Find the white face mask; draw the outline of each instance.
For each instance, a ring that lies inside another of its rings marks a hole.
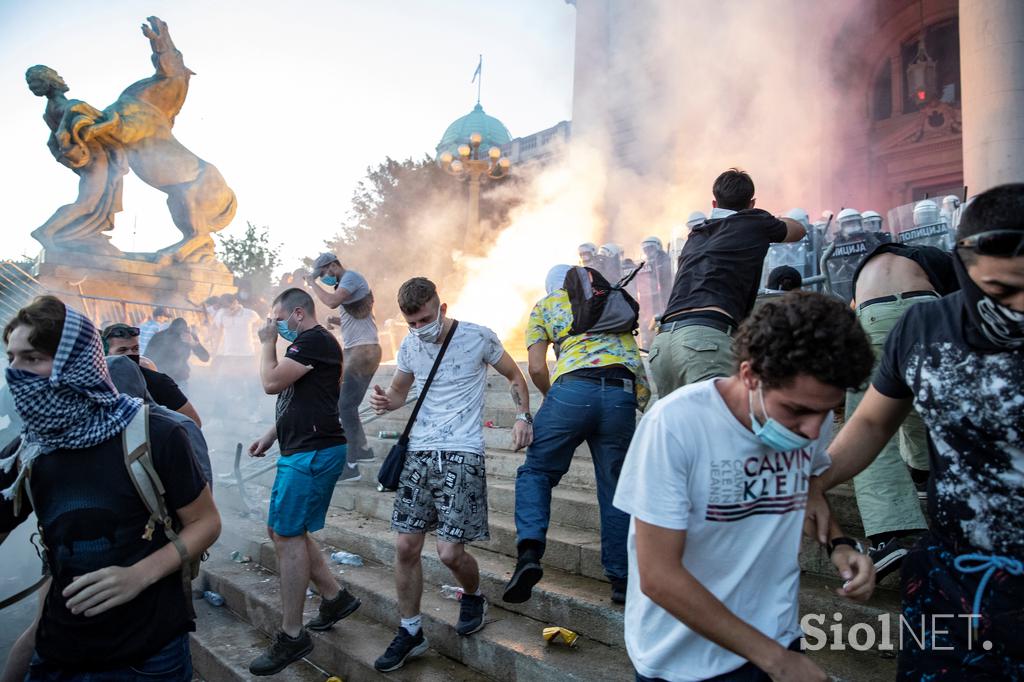
[[[436,343],[440,337],[442,327],[441,304],[439,303],[437,315],[436,319],[432,322],[421,327],[417,328],[410,327],[408,331],[422,341],[429,343]]]

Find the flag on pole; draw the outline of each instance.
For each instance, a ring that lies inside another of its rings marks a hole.
[[[471,83],[474,83],[479,76],[481,76],[482,68],[482,54],[480,57],[478,64],[471,80]]]

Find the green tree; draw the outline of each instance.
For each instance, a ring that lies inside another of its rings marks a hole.
[[[268,226],[259,227],[248,221],[244,235],[237,237],[217,235],[219,242],[219,257],[236,278],[241,286],[246,286],[254,295],[261,296],[270,290],[273,269],[281,262],[278,253],[281,244],[271,244]]]

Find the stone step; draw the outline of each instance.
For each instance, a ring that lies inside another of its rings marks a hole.
[[[450,681],[471,682],[485,680],[489,678],[431,650],[424,655],[407,663],[402,669],[385,675],[376,671],[372,664],[386,649],[396,630],[366,617],[365,608],[361,609],[325,632],[311,632],[315,649],[305,658],[319,668],[345,680],[398,680],[440,682]],[[264,633],[272,633],[280,628],[281,612],[278,579],[275,574],[255,564],[237,564],[223,558],[222,542],[213,547],[214,558],[204,561],[202,578],[208,588],[220,593],[225,599],[227,607],[245,621]],[[242,677],[222,679],[253,679],[248,672],[248,662],[259,653],[255,650],[270,640],[262,634],[262,643],[252,645],[252,650],[241,651],[232,659]],[[318,599],[306,600],[305,620],[315,615]],[[295,667],[291,665],[281,676]],[[323,680],[326,676],[322,675],[315,679]],[[208,673],[203,676],[211,679]]]
[[[214,607],[203,600],[197,600],[194,604],[196,615],[196,631],[190,635],[191,653],[195,673],[203,679],[212,682],[245,681],[253,679],[248,669],[249,663],[271,644],[271,639],[234,615],[227,607]],[[303,660],[292,664],[273,678],[282,682],[323,682],[326,675],[307,661]]]
[[[529,621],[537,631],[546,624],[561,624],[579,632],[597,645],[603,640],[622,641],[622,610],[607,601],[607,585],[569,575],[557,570],[549,570],[535,589],[533,599],[522,605],[508,605],[498,602],[509,617]],[[864,623],[874,631],[876,642],[881,638],[880,617],[894,618],[899,599],[891,592],[880,590],[869,604],[856,604],[840,598],[833,593],[840,583],[838,578],[827,580],[813,576],[803,576],[800,594],[800,614],[820,614],[821,629],[827,630],[838,613],[847,628],[854,623]],[[359,554],[369,563],[365,567],[334,566],[350,584],[350,589],[358,594],[360,587],[351,585],[353,581],[367,589],[369,582],[354,578],[377,563],[392,565],[394,536],[381,521],[332,512],[321,539],[328,545]],[[867,651],[834,651],[827,649],[809,654],[836,679],[863,680],[892,679],[895,674],[895,662],[876,649]],[[489,599],[497,600],[514,564],[510,558],[497,556],[485,551],[473,551],[481,569],[482,589]],[[425,605],[429,597],[437,609],[452,611],[451,622],[457,617],[452,602],[440,598],[438,585],[453,582],[447,569],[439,562],[431,547],[424,550]],[[272,543],[251,541],[245,548],[264,566],[273,568],[276,564]],[[235,539],[237,533],[250,536],[259,531],[257,526],[231,521],[223,538],[234,546],[247,541]],[[378,603],[391,603],[384,597],[377,595]],[[596,679],[629,679],[628,674],[622,677]],[[544,679],[575,679],[570,676]],[[387,618],[389,613],[381,611],[381,618]]]
[[[505,609],[550,624],[562,625],[605,644],[622,646],[622,608],[610,603],[610,584],[552,567],[546,568],[544,578],[534,589],[533,598],[524,604],[506,604],[500,599],[515,564],[512,557],[487,550],[490,543],[473,543],[470,550],[480,566],[481,588],[490,601]],[[390,530],[390,523],[354,512],[331,509],[325,529],[315,534],[330,552],[340,549],[360,555],[365,560],[386,566],[394,565],[396,534]],[[241,521],[231,523],[224,540],[231,546],[244,546],[246,552],[268,568],[276,569],[276,559],[270,541],[255,543],[245,541],[260,531],[259,524]],[[428,539],[421,557],[426,587],[437,591],[442,584],[454,584],[455,579],[437,556],[434,542]],[[337,566],[347,571],[347,566]]]
[[[546,624],[508,611],[492,603],[489,608],[486,628],[470,637],[459,637],[454,630],[459,610],[457,601],[443,598],[436,587],[424,590],[422,605],[424,630],[433,650],[472,669],[467,672],[475,676],[428,678],[419,669],[430,661],[414,661],[401,671],[414,675],[403,679],[481,679],[481,675],[508,680],[631,680],[632,668],[624,649],[606,645],[582,636],[574,648],[547,644],[540,634]],[[258,566],[240,565],[221,559],[212,559],[203,566],[209,583],[223,595],[232,609],[239,609],[244,618],[262,629],[274,627],[280,615],[276,576]],[[388,568],[368,562],[362,567],[341,567],[346,587],[364,602],[357,614],[338,624],[326,637],[315,635],[318,642],[336,635],[345,648],[358,630],[361,635],[367,629],[350,621],[358,615],[386,625],[388,633],[380,635],[375,656],[384,652],[399,621],[393,573]],[[273,561],[271,548],[267,547],[261,555],[271,554],[266,560]],[[316,648],[310,658],[319,665]],[[311,615],[315,600],[311,600],[308,611]]]

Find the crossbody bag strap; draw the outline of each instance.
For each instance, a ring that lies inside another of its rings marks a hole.
[[[421,391],[408,421],[400,439],[400,443],[408,443],[411,431],[428,390],[433,380],[445,353],[453,337],[458,325],[458,320],[453,320],[451,328],[445,338]]]

